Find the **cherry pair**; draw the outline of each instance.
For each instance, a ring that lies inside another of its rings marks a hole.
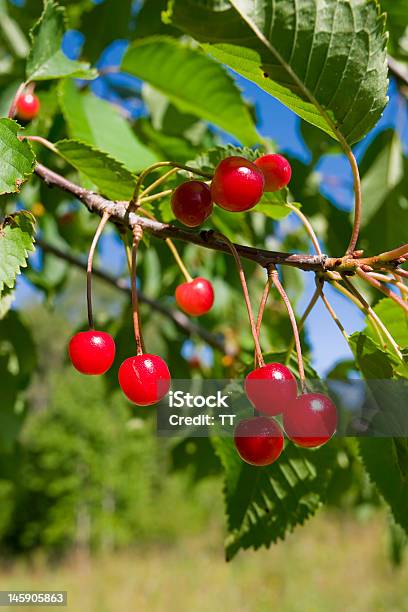
[[[232,212],[242,212],[253,208],[260,200],[264,192],[273,192],[281,189],[287,185],[291,178],[291,166],[285,158],[277,154],[271,154],[260,157],[253,163],[241,156],[231,156],[221,161],[216,169],[210,186],[200,180],[193,180],[185,182],[177,187],[173,193],[171,201],[172,210],[177,219],[189,227],[196,227],[200,225],[211,215],[213,208],[213,202],[225,210]]]
[[[336,408],[332,401],[326,395],[315,393],[307,393],[297,397],[297,385],[294,376],[286,366],[278,363],[271,363],[256,369],[249,374],[245,381],[245,390],[250,401],[258,411],[268,416],[255,417],[241,421],[236,428],[234,436],[235,446],[242,459],[251,464],[260,466],[269,465],[277,459],[282,451],[284,442],[283,431],[277,422],[269,417],[283,413],[283,421],[284,429],[289,439],[299,446],[309,448],[317,447],[327,442],[335,432],[337,424],[337,413]]]
[[[166,395],[170,386],[170,375],[167,365],[163,359],[156,355],[144,354],[128,358],[122,364],[119,370],[119,383],[124,393],[129,400],[140,406],[148,406],[156,403]],[[114,361],[116,350],[114,340],[108,333],[94,330],[77,333],[71,340],[69,344],[69,354],[73,365],[79,372],[89,375],[101,375],[106,373],[111,367]]]

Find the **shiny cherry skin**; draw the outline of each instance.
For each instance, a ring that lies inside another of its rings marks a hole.
[[[119,371],[119,383],[122,390],[125,395],[130,401],[139,406],[149,406],[154,404],[161,400],[167,393],[170,387],[171,377],[166,363],[160,356],[149,354],[143,354],[126,359],[121,365]]]
[[[231,156],[221,161],[216,168],[212,182],[211,189],[212,199],[219,206],[224,209],[233,212],[239,212],[246,211],[254,207],[258,203],[262,196],[264,191],[264,177],[262,171],[256,167],[253,163],[242,157],[238,156]]]
[[[254,163],[263,173],[265,178],[265,186],[264,190],[267,192],[275,192],[287,186],[291,179],[292,173],[291,165],[286,158],[278,154],[268,154],[257,159]]]
[[[312,448],[320,446],[328,441],[334,435],[337,425],[337,412],[336,407],[329,397],[323,394],[313,393],[309,393],[300,396],[286,407],[283,416],[284,429],[288,437],[296,444],[301,447]]]
[[[171,203],[172,210],[175,216],[180,222],[189,227],[196,227],[202,224],[211,214],[213,209],[213,205],[211,197],[211,191],[208,185],[202,181],[192,180],[183,183],[176,188],[172,194]]]
[[[275,416],[283,412],[287,404],[293,401],[297,396],[297,387],[296,380],[292,373],[285,365],[278,363],[270,363],[256,369],[249,373],[245,379],[244,388],[249,400],[259,412],[271,416]]]
[[[175,295],[177,303],[180,309],[191,316],[197,317],[206,314],[212,308],[214,301],[214,290],[211,282],[202,277],[198,277],[189,282],[181,283],[176,289]]]
[[[281,428],[275,420],[264,417],[255,417],[242,420],[236,427],[234,433],[234,443],[239,455],[245,462],[255,466],[266,466],[275,462],[281,454],[284,444],[284,437]]]
[[[78,333],[71,338],[69,345],[69,355],[72,363],[77,370],[83,374],[92,375],[101,375],[107,372],[112,365],[115,357],[115,344],[113,339],[108,333],[94,330]]]
[[[35,94],[26,92],[21,95],[18,99],[16,105],[16,114],[18,118],[24,121],[30,121],[37,117],[40,109],[40,102],[38,98]]]

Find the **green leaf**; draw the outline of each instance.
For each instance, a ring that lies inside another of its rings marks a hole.
[[[91,180],[101,194],[113,200],[129,200],[132,196],[136,180],[136,176],[126,169],[123,164],[107,154],[85,143],[73,140],[64,140],[56,143],[55,145],[60,155],[80,172]]]
[[[292,211],[286,206],[288,194],[288,189],[283,189],[279,191],[271,193],[264,193],[264,194],[261,200],[253,210],[255,212],[259,212],[264,214],[268,217],[277,221],[281,220],[288,216]],[[300,208],[300,205],[295,205]]]
[[[300,4],[295,0],[231,0],[229,9],[221,10],[210,1],[204,7],[201,0],[172,0],[167,16],[177,26],[201,42],[206,50],[217,59],[270,93],[302,118],[325,131],[338,140],[344,139],[351,144],[358,141],[375,126],[387,102],[387,78],[385,18],[379,15],[379,6],[375,0],[327,0],[320,2],[305,0]]]
[[[129,38],[129,29],[131,25],[132,7],[132,0],[105,0],[101,3],[93,3],[92,9],[84,13],[82,17],[80,29],[85,36],[85,40],[83,52],[85,58],[93,62],[96,62],[104,49],[114,41],[118,39],[125,39]]]
[[[230,75],[216,62],[198,50],[170,38],[157,36],[134,42],[126,53],[122,62],[122,69],[147,82],[169,98],[178,109],[186,113],[191,113],[217,126],[233,135],[245,145],[252,145],[260,141],[248,109],[242,99],[239,91]]]
[[[157,157],[147,147],[140,143],[126,120],[120,115],[118,110],[110,104],[89,92],[80,93],[72,81],[68,80],[60,83],[59,93],[62,110],[68,126],[70,137],[88,144],[113,157],[125,166],[130,172],[137,172],[157,161]]]
[[[35,219],[28,211],[22,211],[6,218],[0,226],[0,295],[5,286],[11,289],[14,285],[16,276],[20,273],[20,268],[25,267],[29,252],[34,250]]]
[[[334,456],[331,444],[314,451],[301,450],[289,442],[278,460],[274,465],[262,468],[250,466],[242,461],[238,455],[231,438],[214,438],[213,443],[225,470],[225,501],[228,520],[228,535],[226,543],[226,552],[227,560],[232,559],[240,549],[268,547],[279,539],[284,539],[286,533],[292,531],[295,526],[302,524],[315,513],[323,501],[331,472]]]
[[[360,454],[364,464],[371,480],[375,485],[382,496],[389,506],[396,522],[408,533],[408,480],[401,470],[398,463],[396,445],[397,441],[390,438],[382,438],[378,439],[368,438],[366,439],[362,438],[359,440]]]
[[[67,77],[76,77],[86,79],[93,79],[97,77],[97,71],[90,68],[88,63],[74,61],[67,58],[62,51],[61,46],[65,30],[65,8],[59,5],[53,0],[44,0],[44,10],[39,20],[31,31],[32,47],[27,63],[26,73],[28,81],[37,81]]]
[[[202,153],[193,160],[189,161],[189,165],[209,173],[214,172],[217,165],[224,159],[231,156],[240,156],[245,158],[250,161],[253,161],[259,157],[260,153],[257,151],[248,147],[239,147],[232,145],[219,145]]]
[[[351,335],[349,341],[350,346],[355,356],[356,363],[364,377],[368,380],[373,379],[391,379],[396,375],[395,370],[398,366],[398,359],[378,346],[372,339],[362,332],[358,332]]]
[[[13,289],[6,287],[0,293],[0,321],[4,318],[9,311],[15,298],[15,293]]]
[[[398,344],[403,348],[408,346],[408,317],[402,308],[392,300],[388,298],[384,298],[378,302],[374,308],[374,310],[378,316],[388,329],[391,334]],[[378,338],[371,324],[370,320],[368,320],[368,332],[370,336],[374,341]]]
[[[5,44],[14,56],[18,58],[24,58],[28,55],[29,49],[29,45],[25,35],[17,21],[10,16],[9,14],[6,0],[0,0],[0,40],[3,40]]]
[[[388,48],[389,53],[394,57],[405,62],[408,60],[407,34],[408,14],[408,8],[406,0],[381,0],[381,6],[383,10],[387,12],[387,25],[390,37]]]
[[[18,137],[18,133],[21,128],[16,122],[10,119],[0,119],[0,194],[18,193],[22,184],[29,178],[33,171],[35,162],[35,158],[30,144],[26,141],[20,141]]]
[[[363,177],[362,182],[362,196],[364,205],[363,209],[362,222],[363,226],[367,224],[373,216],[382,206],[389,195],[401,181],[404,171],[402,150],[400,141],[398,136],[392,129],[379,134],[366,153],[368,168]],[[363,159],[363,170],[365,164]]]

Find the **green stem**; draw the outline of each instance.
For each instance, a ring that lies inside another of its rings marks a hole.
[[[142,186],[144,179],[152,172],[158,169],[165,167],[170,167],[179,169],[187,171],[206,178],[211,179],[213,175],[208,173],[204,173],[195,168],[182,164],[170,161],[165,161],[161,162],[158,162],[148,167],[140,174],[136,183],[134,192],[129,204],[131,208],[137,206],[140,190]]]

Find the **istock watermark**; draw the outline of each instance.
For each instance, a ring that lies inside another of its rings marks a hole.
[[[249,401],[243,380],[173,380],[171,388],[158,405],[157,416],[157,432],[159,436],[194,437],[226,436],[233,437],[235,429],[240,422],[257,414],[276,419],[283,427],[285,411],[289,410],[290,406],[278,406],[265,381],[259,381],[259,385],[255,389],[255,397],[262,400],[256,407]],[[317,380],[308,379],[306,390],[310,393],[323,393],[333,401],[336,407],[337,419],[336,436],[361,437],[408,437],[408,381],[378,379],[367,381],[359,379],[337,379]],[[322,424],[319,419],[319,402],[312,402],[310,408],[316,412],[316,427],[321,430]],[[318,435],[317,431],[308,435]]]

